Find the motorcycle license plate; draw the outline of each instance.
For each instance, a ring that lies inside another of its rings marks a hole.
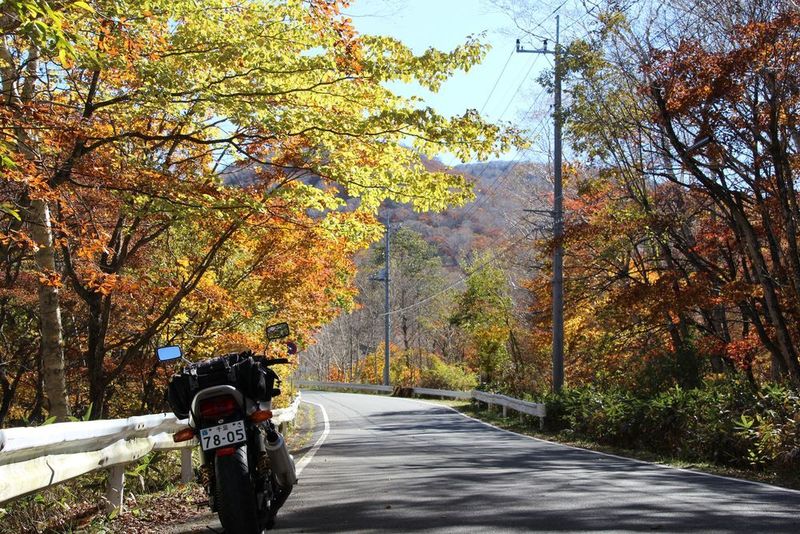
[[[240,420],[220,425],[201,429],[200,434],[200,439],[202,450],[209,450],[241,443],[246,440],[244,421]]]

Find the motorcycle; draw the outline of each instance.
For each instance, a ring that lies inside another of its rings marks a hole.
[[[168,389],[168,401],[177,418],[188,418],[189,427],[174,434],[175,442],[198,438],[201,451],[201,464],[195,475],[207,493],[211,510],[217,512],[224,531],[230,534],[261,533],[272,528],[278,511],[290,494],[297,480],[293,458],[288,452],[284,438],[272,422],[271,400],[280,394],[280,379],[270,366],[288,362],[286,358],[272,359],[248,351],[230,354],[195,363],[186,360],[180,347],[174,345],[157,348],[158,359],[163,362],[182,360],[188,364],[171,378]],[[274,340],[289,336],[289,327],[285,322],[267,327],[267,339]]]

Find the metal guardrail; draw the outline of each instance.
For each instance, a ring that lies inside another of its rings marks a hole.
[[[371,384],[355,384],[335,382],[314,381],[302,380],[295,380],[294,383],[296,387],[309,387],[325,389],[348,389],[358,391],[378,392],[391,393],[395,390],[392,386],[377,385]]]
[[[544,404],[525,401],[503,395],[487,393],[476,390],[472,390],[472,398],[478,401],[486,403],[491,407],[495,405],[500,405],[503,409],[503,415],[506,416],[507,409],[511,409],[519,413],[534,416],[540,418],[540,426],[543,426],[543,421],[546,415],[546,408]]]
[[[105,498],[107,512],[120,507],[123,499],[125,466],[140,459],[152,450],[181,450],[181,482],[189,482],[193,476],[191,457],[192,448],[198,444],[196,439],[175,444],[172,434],[187,426],[187,420],[180,420],[171,414],[164,413],[123,419],[58,423],[37,427],[22,427],[0,430],[0,504],[100,469],[110,469]],[[289,408],[273,410],[273,422],[283,425],[295,419],[300,401],[299,394]]]
[[[514,410],[518,413],[538,417],[540,428],[543,427],[546,409],[544,404],[525,401],[503,395],[488,393],[477,390],[467,391],[455,391],[413,387],[415,388],[403,388],[413,394],[465,400],[475,400],[487,404],[490,409],[495,406],[502,406],[503,416],[506,417],[508,409]],[[359,384],[302,380],[296,380],[295,384],[299,387],[326,389],[344,389],[358,391],[383,392],[393,392],[394,388],[390,386],[383,386],[368,384]]]
[[[414,394],[418,395],[431,396],[464,400],[469,400],[473,398],[471,391],[455,391],[435,389],[425,388],[411,388]]]

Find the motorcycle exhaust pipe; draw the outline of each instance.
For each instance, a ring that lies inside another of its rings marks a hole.
[[[273,473],[279,485],[284,488],[289,488],[296,484],[297,480],[294,461],[292,457],[288,452],[284,438],[280,433],[274,431],[268,432],[265,447],[271,463]]]

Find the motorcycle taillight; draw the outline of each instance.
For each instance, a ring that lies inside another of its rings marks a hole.
[[[234,397],[227,395],[213,397],[201,400],[199,404],[199,412],[202,418],[216,418],[228,416],[236,412],[239,407]]]

